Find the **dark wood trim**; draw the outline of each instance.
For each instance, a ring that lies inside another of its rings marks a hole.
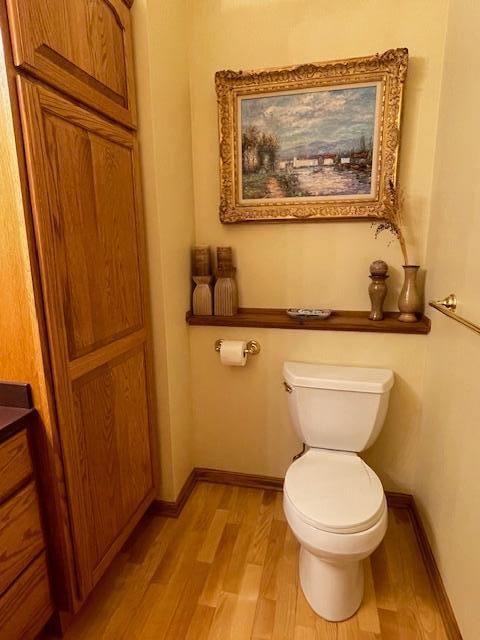
[[[196,469],[193,469],[184,484],[176,500],[175,501],[155,500],[152,503],[149,508],[149,513],[157,516],[177,518],[180,514],[186,502],[190,496],[194,488],[197,481],[196,473]]]
[[[175,501],[154,500],[149,509],[149,514],[165,517],[177,518],[180,514],[186,502],[190,496],[197,482],[201,481],[213,483],[269,490],[281,491],[283,487],[283,478],[278,478],[235,472],[225,471],[206,468],[194,468],[182,488],[178,497]]]
[[[413,495],[409,494],[397,492],[386,491],[385,493],[388,506],[391,508],[402,508],[410,510],[412,508],[413,500]]]
[[[226,471],[207,468],[195,468],[195,477],[196,481],[202,481],[214,483],[266,490],[280,491],[283,489],[284,479],[280,478]]]
[[[148,510],[148,513],[155,516],[171,518],[178,518],[181,512],[183,507],[181,507],[177,501],[170,501],[155,499],[151,504]]]
[[[414,498],[411,494],[386,491],[387,504],[391,508],[400,508],[408,511],[420,550],[429,576],[433,591],[439,607],[449,640],[463,640],[427,536],[420,517]],[[185,483],[176,501],[155,500],[149,510],[151,514],[164,517],[178,517],[196,484],[200,481],[259,489],[282,491],[284,479],[280,478],[205,468],[194,468]]]
[[[407,509],[417,541],[431,584],[436,599],[438,604],[447,635],[449,640],[462,640],[462,636],[457,622],[440,573],[413,495],[395,492],[386,492],[388,506],[392,508],[402,508]]]
[[[13,407],[21,409],[29,409],[33,408],[32,398],[30,385],[28,384],[12,382],[0,381],[0,405],[7,407]]]
[[[439,570],[415,501],[412,496],[409,514],[416,537],[427,572],[429,576],[433,591],[439,607],[441,616],[445,627],[448,640],[462,640],[462,636]]]
[[[386,312],[383,321],[372,321],[368,319],[369,311],[347,311],[337,310],[326,320],[311,319],[307,320],[297,320],[288,316],[285,309],[263,309],[241,308],[236,315],[230,317],[222,316],[195,316],[189,311],[186,315],[186,322],[192,326],[214,326],[267,328],[303,330],[344,331],[411,334],[424,335],[430,333],[431,323],[428,317],[422,316],[417,323],[405,323],[398,320],[399,313]]]

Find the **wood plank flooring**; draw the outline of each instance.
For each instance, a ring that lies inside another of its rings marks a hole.
[[[343,623],[329,623],[316,616],[306,602],[298,582],[298,544],[284,519],[281,492],[242,488],[201,482],[197,484],[178,520],[148,516],[143,520],[94,592],[65,636],[66,640],[184,640],[411,640],[415,639],[448,640],[406,509],[390,509],[389,528],[384,542],[365,565],[366,586],[363,604],[355,616]]]

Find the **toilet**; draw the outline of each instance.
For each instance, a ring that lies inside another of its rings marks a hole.
[[[364,590],[363,561],[379,546],[387,529],[387,507],[382,485],[376,474],[357,454],[371,446],[376,439],[383,425],[394,380],[393,372],[385,369],[350,367],[294,362],[284,362],[283,374],[290,415],[295,430],[308,450],[291,464],[285,476],[283,505],[287,521],[300,546],[299,569],[300,583],[306,599],[317,614],[330,621],[340,621],[351,617],[360,606]]]

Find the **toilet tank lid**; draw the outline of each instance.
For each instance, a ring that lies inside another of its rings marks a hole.
[[[393,385],[394,379],[393,371],[386,369],[343,366],[297,362],[285,362],[283,369],[284,380],[293,387],[302,387],[371,393],[385,393],[390,390]]]

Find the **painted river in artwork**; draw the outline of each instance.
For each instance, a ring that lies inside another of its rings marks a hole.
[[[329,167],[322,167],[312,168],[308,167],[285,170],[278,170],[274,172],[262,172],[243,175],[243,199],[273,199],[315,197],[324,197],[368,195],[371,191],[371,168],[360,169]]]
[[[319,196],[327,196],[350,195],[369,194],[371,189],[371,176],[369,171],[357,171],[350,169],[338,169],[334,167],[324,167],[316,169],[294,169],[293,172],[298,178],[299,184],[298,188],[302,195]]]

